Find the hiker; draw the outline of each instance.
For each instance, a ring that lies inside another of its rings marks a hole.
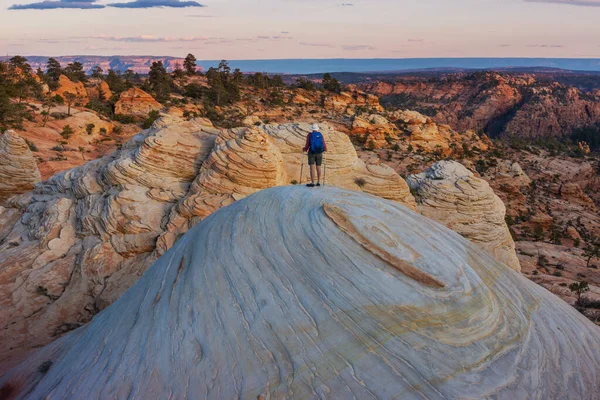
[[[307,184],[308,187],[321,186],[320,182],[321,180],[321,168],[323,157],[323,153],[328,149],[321,131],[320,133],[318,124],[312,124],[312,132],[307,135],[305,147],[303,149],[304,152],[308,152],[308,163],[310,167],[310,171],[311,183]],[[315,167],[316,163],[317,184],[314,183]]]

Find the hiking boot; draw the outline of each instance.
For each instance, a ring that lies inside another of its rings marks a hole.
[[[305,186],[309,187],[313,187],[316,185],[313,183],[309,183]]]
[[[319,187],[322,185],[319,183],[317,183],[316,186]]]

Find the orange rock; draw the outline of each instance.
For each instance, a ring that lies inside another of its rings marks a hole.
[[[60,95],[64,100],[66,97],[66,93],[70,93],[76,96],[76,103],[82,104],[86,104],[89,100],[88,95],[83,83],[79,82],[74,82],[70,80],[67,76],[61,75],[58,81],[59,85],[58,89],[53,93],[56,95]]]
[[[115,105],[115,114],[131,115],[138,116],[147,116],[149,112],[162,109],[162,105],[158,102],[149,94],[138,88],[132,88],[120,94],[120,100]]]

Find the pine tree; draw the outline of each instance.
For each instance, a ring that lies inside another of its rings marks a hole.
[[[100,79],[104,79],[103,69],[99,66],[97,65],[92,68],[91,75],[93,78]]]
[[[196,61],[197,61],[194,55],[190,53],[185,57],[184,64],[184,68],[187,74],[191,76],[196,74]]]
[[[148,82],[150,86],[154,92],[158,101],[167,101],[171,92],[171,79],[163,65],[162,61],[157,61],[152,63],[148,76]]]

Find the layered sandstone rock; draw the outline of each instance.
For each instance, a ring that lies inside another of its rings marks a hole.
[[[86,326],[37,351],[0,380],[0,389],[10,389],[13,398],[68,398],[103,399],[116,397],[185,399],[196,393],[206,398],[274,399],[293,398],[445,398],[484,398],[597,399],[600,376],[600,330],[576,310],[455,233],[393,202],[334,188],[284,187],[262,191],[218,212],[195,227],[172,250],[155,263],[130,291]]]
[[[369,115],[354,116],[351,129],[351,134],[356,135],[365,135],[365,143],[372,143],[374,148],[380,148],[386,146],[390,140],[398,139],[398,129],[389,121],[383,116],[376,114]]]
[[[431,113],[435,122],[448,125],[460,132],[471,130],[484,131],[491,135],[502,135],[519,137],[562,136],[568,135],[576,128],[594,125],[600,121],[600,96],[596,93],[585,93],[576,88],[545,81],[536,81],[536,77],[526,74],[518,75],[493,72],[479,72],[465,75],[461,73],[434,80],[413,77],[399,78],[395,83],[379,82],[366,84],[362,87],[365,91],[380,96],[382,104],[400,105],[408,102]]]
[[[202,119],[183,121],[173,117],[165,117],[127,143],[116,153],[53,176],[29,194],[13,198],[0,213],[0,327],[7,340],[0,341],[0,372],[13,364],[31,349],[47,343],[63,333],[89,321],[93,315],[110,304],[134,283],[156,257],[169,249],[184,232],[213,212],[261,189],[300,180],[303,146],[310,124],[269,125],[223,131],[218,130]],[[416,207],[406,183],[389,167],[366,164],[359,159],[347,135],[334,131],[325,123],[321,128],[329,146],[326,160],[327,184],[364,191]],[[308,178],[308,168],[304,158],[303,183]]]
[[[495,194],[487,182],[476,177],[462,165],[453,161],[442,161],[435,164],[422,174],[412,175],[407,178],[407,182],[411,189],[415,192],[419,211],[424,215],[438,221],[472,241],[495,256],[499,261],[503,262],[516,271],[520,271],[520,266],[515,251],[515,244],[505,222],[506,209],[502,201]]]
[[[324,109],[332,111],[342,113],[354,114],[358,108],[369,109],[376,112],[380,112],[384,111],[382,106],[380,105],[379,100],[376,96],[356,90],[354,90],[347,92],[341,92],[340,94],[332,93],[325,97],[324,102]]]
[[[392,113],[392,119],[404,127],[408,135],[407,141],[413,148],[421,150],[425,152],[439,152],[443,155],[448,155],[454,152],[463,152],[463,144],[470,149],[477,148],[483,151],[487,150],[492,145],[487,137],[479,137],[474,131],[470,131],[460,134],[453,130],[449,125],[437,124],[432,119],[421,114],[415,111],[406,110],[404,111]]]
[[[131,88],[121,93],[119,101],[115,105],[115,114],[131,115],[135,116],[146,117],[150,111],[157,111],[162,109],[162,105],[155,100],[151,95],[138,88]]]
[[[85,105],[88,101],[88,95],[85,87],[82,82],[74,82],[70,80],[67,76],[61,75],[58,81],[59,86],[53,93],[56,95],[60,95],[64,99],[66,99],[66,93],[70,93],[76,97],[75,103]]]
[[[9,130],[0,135],[0,203],[13,195],[29,191],[33,189],[36,183],[41,182],[41,176],[33,156],[26,141],[13,131]]]

